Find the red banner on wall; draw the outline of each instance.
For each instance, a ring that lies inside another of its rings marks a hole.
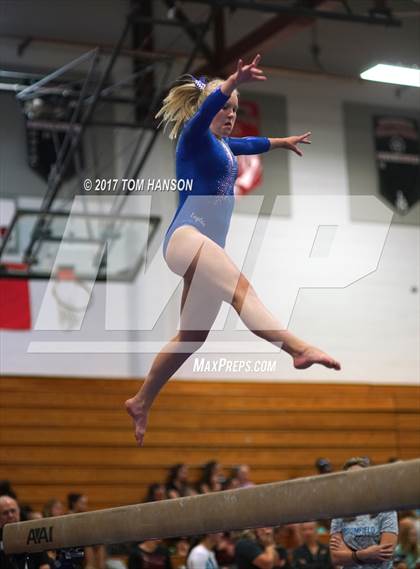
[[[23,330],[31,329],[31,317],[30,302],[29,285],[28,280],[24,279],[4,278],[0,278],[0,329]],[[11,265],[12,268],[19,269],[22,265]]]

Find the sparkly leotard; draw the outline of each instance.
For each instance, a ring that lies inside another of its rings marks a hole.
[[[270,147],[269,138],[261,137],[227,138],[217,138],[209,129],[212,119],[230,98],[217,88],[205,100],[194,116],[185,123],[176,150],[176,176],[178,180],[193,180],[192,191],[178,191],[179,203],[173,219],[165,235],[163,246],[163,253],[165,257],[169,239],[177,228],[184,225],[191,225],[224,248],[234,205],[234,185],[237,174],[237,164],[236,155],[257,154],[268,151]]]

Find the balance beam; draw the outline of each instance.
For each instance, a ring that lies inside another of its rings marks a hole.
[[[127,542],[137,542],[147,539],[197,535],[222,531],[275,526],[283,524],[350,516],[394,510],[420,508],[420,459],[349,471],[302,478],[244,488],[163,501],[118,507],[83,513],[67,515],[4,525],[3,540],[6,554],[29,553],[47,550],[102,544],[113,544]]]

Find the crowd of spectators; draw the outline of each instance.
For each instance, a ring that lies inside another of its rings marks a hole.
[[[221,533],[169,540],[157,540],[106,546],[85,547],[83,561],[78,561],[78,567],[85,569],[332,569],[336,567],[355,567],[361,569],[361,565],[368,565],[367,569],[420,569],[419,543],[420,519],[416,512],[390,512],[371,516],[358,516],[354,518],[292,524],[274,528],[261,528],[251,531]],[[187,464],[177,464],[172,467],[165,482],[157,482],[150,485],[144,501],[149,502],[223,490],[253,486],[249,465],[240,465],[226,477],[222,466],[215,460],[204,465],[199,482],[191,483]],[[0,532],[5,524],[17,521],[84,512],[88,510],[88,497],[82,493],[68,493],[66,507],[60,499],[53,498],[46,503],[41,511],[34,511],[29,505],[21,504],[9,482],[0,483]],[[7,558],[0,548],[0,569],[54,569],[56,565],[56,551],[33,555],[29,559]],[[364,468],[370,466],[368,458],[355,458],[346,462],[344,469]],[[328,459],[322,458],[316,461],[315,466],[320,474],[332,472],[332,465]]]

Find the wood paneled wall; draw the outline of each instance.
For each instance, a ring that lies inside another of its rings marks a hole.
[[[39,509],[52,496],[64,500],[69,491],[87,493],[90,509],[141,502],[150,483],[164,480],[168,469],[173,463],[184,462],[191,466],[191,480],[197,480],[200,465],[211,459],[220,460],[227,474],[230,467],[243,463],[251,465],[253,481],[260,483],[313,474],[315,459],[321,456],[329,457],[337,470],[348,457],[356,455],[370,456],[376,464],[385,462],[391,457],[406,459],[420,456],[420,388],[404,386],[373,386],[356,384],[196,382],[174,381],[168,384],[156,402],[151,415],[144,448],[136,448],[131,422],[123,407],[124,400],[136,391],[140,382],[129,380],[5,377],[0,380],[0,479],[10,479],[21,500]]]

